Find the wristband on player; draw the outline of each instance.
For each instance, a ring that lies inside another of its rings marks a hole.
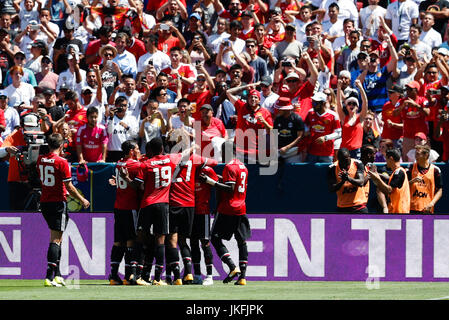
[[[216,184],[216,181],[207,176],[206,175],[206,180],[205,182],[210,185],[213,186]]]

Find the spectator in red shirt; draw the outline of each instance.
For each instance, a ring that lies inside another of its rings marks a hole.
[[[340,138],[341,134],[341,126],[336,113],[325,108],[327,97],[323,92],[316,92],[312,98],[312,104],[313,108],[308,113],[305,119],[305,123],[309,128],[310,141],[307,152],[306,162],[317,163],[331,163],[333,159],[334,149],[334,140]]]
[[[403,125],[402,120],[400,115],[393,115],[396,105],[397,101],[402,98],[403,94],[403,89],[396,84],[390,89],[388,89],[389,95],[389,100],[385,104],[382,109],[382,119],[384,123],[382,134],[382,139],[388,139],[392,140],[396,147],[398,147],[398,140],[402,137],[403,131]]]
[[[198,74],[196,80],[194,84],[194,88],[191,93],[187,95],[187,100],[192,101],[191,105],[192,109],[191,112],[191,116],[198,122],[202,117],[200,110],[202,106],[206,104],[210,104],[215,91],[215,86],[214,82],[208,73],[203,64],[199,64],[201,65],[197,65],[197,70]]]
[[[422,96],[418,95],[420,88],[420,84],[416,81],[412,81],[406,85],[406,96],[398,101],[396,110],[394,111],[394,115],[400,114],[403,122],[403,134],[402,159],[407,159],[407,153],[414,148],[414,137],[417,132],[423,132],[428,136],[428,125],[426,119],[430,112],[427,99]]]
[[[448,162],[449,158],[449,119],[448,108],[446,107],[442,110],[440,110],[440,114],[439,119],[436,125],[436,138],[442,138],[443,142],[443,148],[442,161],[447,162]]]
[[[217,118],[213,117],[213,107],[209,104],[205,104],[200,108],[201,116],[201,156],[209,158],[214,158],[221,161],[220,155],[216,153],[217,150],[221,151],[221,144],[228,136],[224,125],[222,121]],[[220,139],[214,139],[215,138],[222,138]]]
[[[184,38],[179,29],[174,26],[171,21],[168,21],[164,23],[158,23],[153,27],[151,32],[154,34],[158,33],[158,42],[157,49],[167,54],[169,54],[171,48],[174,47],[186,48],[186,42]],[[173,36],[173,32],[175,35],[177,36]]]
[[[73,135],[76,135],[77,131],[78,131],[79,127],[87,123],[86,110],[81,104],[78,96],[76,92],[69,90],[64,97],[64,101],[69,108],[65,116],[65,120],[69,125]]]
[[[89,65],[95,64],[100,65],[102,60],[99,50],[103,45],[109,44],[115,47],[115,43],[111,39],[113,29],[109,26],[103,26],[98,30],[98,35],[99,39],[88,43],[85,54],[86,63]]]
[[[237,114],[237,121],[235,137],[235,142],[238,152],[243,154],[246,160],[244,161],[260,159],[259,148],[258,141],[263,130],[271,130],[273,127],[273,120],[269,111],[260,107],[260,92],[256,90],[250,90],[248,97],[248,103],[234,97],[232,89],[226,92],[228,98],[231,103],[234,104]]]
[[[170,55],[171,65],[161,71],[169,75],[173,79],[179,79],[182,83],[182,95],[187,94],[189,87],[194,83],[196,76],[195,72],[192,66],[181,62],[182,56],[181,52],[181,48],[177,47],[172,47],[170,50]],[[171,83],[168,88],[176,93],[177,88],[175,83]]]
[[[228,6],[228,10],[226,10],[220,0],[214,0],[213,3],[215,10],[219,16],[231,20],[229,21],[240,20],[242,13],[242,6],[239,0],[232,0],[230,1]]]

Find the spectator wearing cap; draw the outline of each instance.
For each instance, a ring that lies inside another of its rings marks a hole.
[[[16,127],[20,126],[20,117],[18,111],[14,108],[9,106],[8,103],[8,98],[7,94],[4,90],[0,90],[0,109],[2,110],[5,120],[5,126],[4,130],[1,131],[0,136],[2,140],[6,139],[6,138]]]
[[[229,100],[235,107],[237,118],[235,137],[235,143],[238,151],[244,155],[246,161],[250,159],[254,160],[259,158],[258,140],[262,131],[260,130],[266,130],[270,131],[273,127],[273,120],[269,111],[260,107],[260,92],[254,89],[249,91],[247,103],[233,96],[231,89],[226,93]]]
[[[31,84],[33,87],[37,85],[36,79],[34,73],[30,70],[24,67],[24,66],[26,62],[26,57],[24,52],[22,51],[18,51],[14,56],[14,65],[12,66],[21,66],[24,72],[24,76],[21,79],[23,82]],[[5,77],[3,80],[3,86],[6,87],[12,83],[12,78],[10,74],[9,73],[9,68],[6,73]]]
[[[215,92],[215,84],[203,64],[199,64],[201,65],[197,65],[197,73],[198,73],[192,92],[186,96],[189,101],[192,101],[191,105],[192,107],[191,114],[193,118],[198,122],[201,118],[201,107],[206,104],[210,104]]]
[[[429,162],[436,162],[440,156],[439,153],[432,149],[430,149],[430,142],[426,134],[422,132],[418,132],[415,134],[414,141],[414,148],[410,150],[407,154],[407,158],[408,162],[414,162],[416,159],[416,147],[419,146],[429,146],[430,151],[429,154]]]
[[[391,55],[391,59],[386,66],[380,68],[380,58],[379,53],[377,50],[369,52],[370,61],[366,69],[362,70],[359,79],[363,84],[369,103],[368,108],[376,114],[375,124],[376,129],[381,135],[382,129],[382,124],[379,118],[383,106],[387,101],[388,97],[387,90],[387,84],[392,72],[396,69],[398,58],[397,53],[389,37],[386,40]]]
[[[199,33],[204,37],[204,41],[206,41],[206,36],[203,31],[202,24],[202,18],[200,14],[195,12],[193,12],[189,17],[186,27],[183,33],[183,35],[185,39],[187,44],[186,47],[188,48],[191,46],[195,36]]]
[[[307,114],[304,121],[305,125],[309,128],[308,135],[309,143],[307,147],[307,156],[306,161],[313,163],[328,163],[332,162],[334,153],[334,140],[341,138],[341,126],[336,113],[326,109],[327,96],[321,92],[317,92],[312,97],[312,107]]]
[[[48,55],[41,57],[41,71],[37,73],[36,74],[36,80],[38,84],[38,86],[43,86],[48,87],[54,90],[56,90],[56,86],[58,81],[59,76],[55,73],[53,71],[53,64],[51,59]]]
[[[111,26],[103,25],[98,31],[98,39],[90,42],[87,46],[85,52],[86,60],[86,64],[90,65],[95,64],[100,65],[102,60],[100,53],[100,48],[108,44],[115,47],[115,43],[111,39],[112,34],[113,30]]]
[[[282,97],[286,97],[285,96],[290,98],[294,107],[294,112],[298,113],[301,117],[301,118],[305,119],[309,111],[312,107],[312,102],[310,98],[313,96],[314,90],[318,75],[318,72],[310,57],[307,52],[302,53],[302,57],[307,64],[310,72],[310,76],[302,83],[300,80],[300,76],[295,72],[290,72],[284,79],[284,83],[287,83],[278,90],[278,94]]]
[[[59,120],[64,117],[65,113],[65,111],[61,105],[57,105],[57,100],[55,92],[55,90],[46,87],[42,87],[41,90],[45,100],[44,106],[47,111],[47,112],[51,117],[52,121],[55,122]],[[47,132],[50,128],[49,128],[45,131]]]
[[[5,92],[8,96],[9,106],[16,107],[23,104],[23,108],[31,107],[31,102],[35,94],[33,86],[29,84],[22,81],[22,77],[24,76],[24,71],[22,67],[18,66],[13,66],[9,71],[12,79],[12,83],[5,88]]]
[[[423,62],[419,61],[415,51],[413,50],[408,51],[407,52],[405,48],[401,48],[398,53],[398,58],[404,62],[405,66],[400,69],[398,67],[393,70],[392,76],[392,80],[400,87],[404,88],[407,83],[414,80],[417,73],[419,67]]]
[[[295,39],[296,26],[292,24],[288,24],[285,28],[285,35],[283,40],[277,43],[274,52],[274,57],[277,62],[288,56],[289,57],[299,58],[301,54],[302,49],[302,45],[299,41]]]
[[[435,24],[435,19],[432,13],[425,13],[423,18],[422,19],[422,31],[419,39],[423,42],[430,46],[432,48],[439,47],[442,43],[442,38],[441,33],[437,32],[433,27]]]
[[[139,58],[137,64],[137,69],[138,73],[143,72],[145,68],[148,64],[152,64],[158,74],[162,70],[166,68],[171,64],[170,57],[165,53],[159,50],[158,49],[158,39],[156,35],[152,34],[144,37],[144,41],[146,53]]]
[[[266,76],[262,77],[260,81],[261,94],[260,103],[261,107],[267,109],[272,114],[273,118],[275,114],[277,109],[275,107],[277,100],[278,102],[279,95],[272,90],[273,84],[273,82],[270,76],[266,75]]]
[[[183,31],[189,16],[187,10],[185,6],[181,1],[177,0],[169,0],[164,4],[157,9],[155,17],[157,21],[161,21],[162,23],[170,21],[178,30]]]
[[[419,95],[420,84],[416,81],[412,81],[405,86],[406,96],[397,102],[397,107],[394,112],[395,115],[400,114],[403,122],[403,134],[402,155],[402,159],[407,159],[407,154],[414,146],[414,137],[417,132],[423,132],[427,135],[429,133],[428,126],[426,119],[430,112],[428,105],[428,100],[424,97]]]
[[[297,114],[293,112],[293,105],[288,97],[280,97],[275,106],[277,115],[274,120],[273,129],[277,131],[279,160],[280,158],[287,163],[294,163],[303,162],[302,155],[298,150],[298,145],[304,134],[304,123],[301,117]]]
[[[389,95],[389,100],[385,104],[382,109],[382,120],[384,123],[382,134],[382,139],[389,139],[393,142],[395,147],[399,147],[399,139],[401,139],[403,134],[403,123],[400,114],[394,114],[397,102],[403,97],[404,91],[402,87],[395,83],[388,91]]]
[[[349,69],[340,71],[340,72],[347,71],[349,70],[350,74],[351,83],[352,87],[353,83],[362,72],[362,71],[366,69],[369,63],[369,53],[365,51],[360,51],[357,55],[356,60],[352,62],[349,66]]]
[[[67,58],[68,64],[68,68],[64,71],[59,74],[58,82],[56,87],[56,91],[59,91],[62,84],[66,84],[70,90],[75,90],[77,83],[85,82],[86,76],[86,71],[80,68],[79,64],[80,60],[79,59],[79,55],[76,51],[75,47],[69,47],[69,52]]]
[[[356,79],[355,84],[360,93],[362,100],[362,106],[359,113],[359,102],[358,97],[351,96],[344,98],[344,106],[343,103],[343,93],[341,89],[341,81],[338,82],[337,87],[337,111],[340,121],[342,129],[342,136],[341,134],[342,141],[340,147],[348,150],[352,159],[360,159],[361,155],[361,149],[363,141],[363,122],[367,113],[368,105],[366,94],[360,81]]]
[[[201,156],[211,158],[217,159],[219,155],[218,150],[221,150],[221,145],[228,137],[225,126],[222,121],[214,116],[213,109],[210,104],[205,104],[200,107],[201,121]]]
[[[84,47],[83,42],[79,39],[75,37],[74,32],[74,24],[70,23],[70,20],[67,20],[63,25],[62,29],[64,33],[64,36],[57,38],[53,46],[53,53],[54,69],[58,74],[62,72],[67,69],[68,65],[67,58],[69,45],[74,45],[78,47],[78,51],[80,55],[80,59],[84,58],[83,57]]]
[[[29,69],[35,74],[41,72],[41,61],[43,57],[48,55],[48,48],[43,40],[35,40],[31,45],[31,55],[30,57],[25,64],[24,67]]]

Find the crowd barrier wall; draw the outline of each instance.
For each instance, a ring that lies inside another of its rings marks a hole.
[[[334,213],[336,208],[336,194],[328,191],[326,178],[327,174],[328,164],[308,164],[300,163],[280,166],[273,175],[265,175],[261,174],[262,167],[255,165],[248,165],[249,174],[248,178],[247,207],[248,214],[265,213],[287,213],[291,214],[308,213]],[[73,183],[91,203],[90,212],[112,212],[115,198],[115,188],[108,185],[108,180],[115,172],[115,165],[111,163],[88,163],[89,173],[89,179],[85,182],[77,182],[76,167],[72,165],[72,173]],[[7,175],[8,171],[8,164],[4,162],[0,164],[0,187],[3,201],[0,201],[0,211],[9,211]],[[447,191],[443,189],[443,198],[436,204],[436,213],[443,214],[449,213],[449,201],[447,201]],[[375,187],[371,182],[369,206],[370,213],[377,213]],[[443,183],[449,183],[449,163],[439,163],[443,176]],[[72,202],[70,206],[76,210],[79,205]],[[222,170],[223,165],[219,165],[216,169],[219,174]],[[211,205],[214,206],[214,200]]]
[[[358,215],[336,214],[252,214],[249,218],[253,236],[248,241],[249,263],[247,271],[247,280],[286,281],[363,281],[368,286],[376,286],[381,281],[449,281],[449,215]],[[70,219],[62,240],[61,273],[67,280],[90,279],[104,279],[106,284],[110,268],[110,253],[113,242],[113,213],[81,213],[70,213]],[[44,279],[46,271],[49,231],[40,213],[24,212],[8,213],[0,213],[0,279]],[[228,271],[218,258],[213,250],[214,258],[213,274],[216,280],[223,279]],[[238,261],[238,249],[235,241],[225,242],[234,261]],[[123,260],[119,270],[123,276],[124,266]],[[206,271],[203,263],[202,272]]]

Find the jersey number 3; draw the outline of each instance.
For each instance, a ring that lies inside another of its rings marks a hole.
[[[40,177],[40,179],[42,183],[44,186],[51,187],[55,185],[54,167],[53,166],[49,166],[39,165]]]
[[[246,172],[241,172],[240,176],[241,180],[240,184],[238,188],[238,192],[243,193],[245,192],[246,186],[246,179],[247,177]]]

